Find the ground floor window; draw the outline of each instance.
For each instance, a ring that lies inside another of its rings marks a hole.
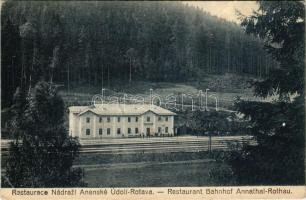
[[[168,127],[165,127],[165,132],[168,133]]]
[[[161,133],[161,127],[158,127],[158,133]]]
[[[86,135],[90,135],[90,129],[86,129]]]
[[[109,128],[107,128],[107,135],[110,135],[111,131],[111,129]]]
[[[121,129],[119,127],[117,130],[117,134],[121,134]]]
[[[103,133],[103,129],[101,127],[99,130],[99,135],[102,135]]]
[[[131,134],[131,128],[128,128],[128,134]]]
[[[138,128],[135,128],[135,134],[138,134],[139,132]]]

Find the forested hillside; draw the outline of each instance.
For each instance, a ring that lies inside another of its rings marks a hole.
[[[221,74],[226,72],[235,73],[246,73],[258,76],[266,76],[270,68],[275,67],[275,62],[263,51],[261,42],[253,37],[245,35],[238,25],[212,16],[196,8],[185,5],[179,2],[65,2],[6,1],[3,5],[1,16],[2,55],[1,59],[2,73],[2,106],[9,106],[14,92],[19,85],[25,91],[41,79],[62,84],[69,88],[79,85],[83,85],[107,87],[112,80],[126,80],[127,83],[136,80],[165,81],[175,81],[198,80],[203,74],[210,73]]]

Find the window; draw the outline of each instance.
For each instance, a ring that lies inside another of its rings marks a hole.
[[[150,117],[148,115],[147,120],[147,122],[150,122]]]
[[[165,132],[168,133],[168,127],[165,127]]]
[[[161,117],[159,115],[158,120],[159,121],[161,121]]]
[[[165,121],[168,121],[168,117],[165,117]]]
[[[117,134],[121,134],[121,129],[119,128],[117,128]]]
[[[102,135],[103,133],[103,129],[101,127],[99,130],[99,135]]]
[[[107,135],[110,135],[111,131],[111,129],[109,128],[107,128]]]
[[[87,124],[88,123],[90,123],[90,118],[88,116],[86,119]]]
[[[86,135],[90,135],[90,129],[86,129]]]
[[[138,117],[137,118],[136,116],[135,121],[138,122]]]
[[[102,121],[102,117],[99,117],[99,123],[103,122]]]
[[[107,121],[109,124],[110,120],[110,117],[107,117]]]
[[[135,134],[138,134],[139,132],[138,128],[135,128]]]
[[[117,122],[120,122],[120,117],[118,117],[117,120]]]
[[[131,128],[128,128],[128,134],[131,134]]]
[[[158,127],[158,133],[161,133],[161,127]]]
[[[131,117],[128,117],[128,122],[131,122]]]

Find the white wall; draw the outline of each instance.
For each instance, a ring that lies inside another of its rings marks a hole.
[[[119,116],[110,116],[110,122],[107,122],[107,116],[100,116],[95,114],[91,112],[87,112],[79,116],[77,114],[69,113],[69,134],[75,137],[84,138],[105,138],[124,137],[132,137],[138,135],[146,134],[146,129],[150,127],[150,134],[153,135],[158,132],[158,127],[161,127],[162,129],[161,133],[165,135],[173,135],[174,131],[174,116],[168,116],[168,121],[165,120],[167,116],[161,116],[161,121],[157,121],[159,116],[152,112],[147,112],[140,116],[138,116],[138,122],[136,122],[136,116],[120,116],[120,123],[117,120]],[[107,128],[111,128],[111,132],[108,136],[107,132]],[[121,133],[117,135],[117,128],[121,128]],[[90,129],[90,135],[86,135],[86,129]],[[99,130],[101,127],[103,131],[102,135],[99,135]],[[138,128],[139,133],[135,135],[135,128]],[[88,123],[85,119],[89,117],[91,121]],[[131,128],[131,132],[132,133],[128,134],[128,128]],[[168,133],[165,133],[165,128],[168,127]],[[102,122],[99,122],[99,117],[102,117]],[[131,122],[128,122],[128,117],[131,117]],[[147,117],[150,117],[150,122],[147,122]]]

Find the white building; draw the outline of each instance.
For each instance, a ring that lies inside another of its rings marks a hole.
[[[69,107],[69,134],[74,137],[78,137],[82,139],[87,138],[105,138],[126,137],[149,136],[160,136],[165,135],[167,136],[174,135],[174,119],[175,113],[155,105],[143,104],[145,105],[135,104],[132,105],[128,104],[99,104],[94,106],[73,106]]]

